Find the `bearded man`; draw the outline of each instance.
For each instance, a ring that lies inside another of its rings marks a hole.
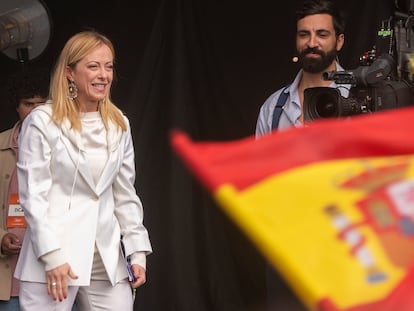
[[[344,37],[345,23],[341,12],[335,5],[334,1],[326,0],[305,0],[301,5],[300,9],[296,13],[297,26],[296,37],[296,48],[298,56],[296,60],[300,62],[301,68],[297,74],[293,82],[275,92],[265,101],[260,110],[256,126],[256,137],[260,137],[270,132],[275,129],[284,129],[293,126],[299,127],[303,125],[304,121],[303,104],[304,106],[304,91],[306,88],[319,87],[330,87],[337,88],[343,97],[348,97],[349,93],[350,85],[342,85],[338,89],[337,83],[323,79],[323,73],[330,71],[344,71],[337,59],[337,55],[343,46],[344,42]]]

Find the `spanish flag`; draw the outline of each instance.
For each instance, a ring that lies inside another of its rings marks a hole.
[[[321,119],[301,128],[294,128],[273,133],[258,139],[252,136],[233,141],[218,141],[194,142],[181,130],[172,131],[171,142],[174,150],[190,170],[207,189],[232,220],[241,228],[284,278],[308,310],[333,311],[414,311],[414,108],[404,108],[345,119]]]

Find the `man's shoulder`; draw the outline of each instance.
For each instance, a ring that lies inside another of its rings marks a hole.
[[[282,93],[286,93],[287,94],[291,85],[291,83],[289,83],[275,91],[267,98],[264,104],[266,104],[268,105],[273,102],[277,102],[277,101]]]
[[[277,101],[282,92],[286,93],[286,94],[291,92],[291,89],[295,90],[297,88],[302,75],[302,70],[300,70],[300,71],[296,73],[296,75],[292,81],[288,83],[287,83],[277,90],[272,93],[271,94],[267,99],[266,101]]]
[[[14,129],[14,127],[5,130],[1,132],[0,133],[0,149],[2,149],[6,148],[6,149],[10,146]]]
[[[4,130],[0,132],[0,137],[3,137],[11,135],[13,131],[13,128],[9,128],[9,129]]]

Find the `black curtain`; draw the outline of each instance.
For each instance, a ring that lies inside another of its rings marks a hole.
[[[174,154],[169,143],[169,135],[173,129],[183,130],[196,140],[233,140],[252,135],[260,106],[270,94],[291,81],[299,68],[290,60],[295,54],[295,24],[294,9],[299,1],[280,2],[267,0],[251,2],[230,0],[138,0],[131,6],[131,1],[121,0],[114,2],[76,0],[63,2],[48,0],[46,4],[49,8],[54,23],[52,41],[43,56],[27,65],[42,65],[50,69],[68,36],[86,28],[93,28],[107,34],[113,41],[117,50],[116,61],[117,79],[113,87],[113,99],[130,118],[136,151],[137,190],[144,204],[145,220],[155,252],[148,257],[147,284],[138,290],[135,310],[158,311],[260,311],[265,310],[266,293],[265,282],[266,261],[246,236],[230,220]],[[381,21],[389,18],[394,12],[394,0],[337,0],[346,12],[348,22],[344,49],[340,54],[340,61],[348,70],[357,67],[359,56],[373,47]],[[283,281],[279,279],[280,286],[275,290],[276,310],[298,311],[304,309]],[[8,75],[20,67],[0,54],[1,82],[6,81]],[[7,128],[15,122],[14,110],[5,108],[1,118],[1,128]]]

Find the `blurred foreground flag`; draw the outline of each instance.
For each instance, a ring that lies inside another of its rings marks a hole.
[[[277,132],[257,140],[253,136],[240,140],[224,142],[193,142],[185,133],[174,131],[171,138],[173,148],[190,170],[211,193],[224,210],[258,247],[280,273],[309,310],[384,311],[414,311],[414,109],[408,108],[360,116],[345,120],[327,119],[315,122],[306,127]]]

